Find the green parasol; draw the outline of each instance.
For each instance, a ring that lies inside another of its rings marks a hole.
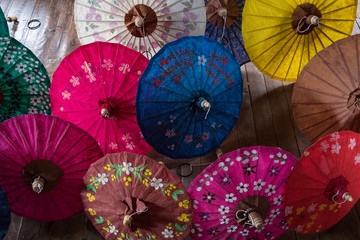
[[[1,8],[0,9],[0,34],[1,34],[9,35],[8,24],[7,26],[7,21]]]
[[[51,114],[49,94],[50,81],[45,68],[36,56],[28,49],[19,42],[13,38],[2,34],[0,34],[0,122],[15,116],[34,113]]]

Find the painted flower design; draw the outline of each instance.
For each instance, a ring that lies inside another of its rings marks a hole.
[[[120,68],[119,66],[120,73],[121,71],[124,75],[126,72],[130,72],[129,64],[122,63],[121,66]]]
[[[199,213],[200,221],[208,221],[209,217],[210,219],[209,213],[201,213],[200,215]]]
[[[237,197],[233,195],[235,194],[233,193],[229,193],[231,194],[226,194],[225,197],[225,202],[227,202],[231,203],[235,201],[236,199],[237,201]]]
[[[4,58],[4,63],[11,64],[12,63],[13,64],[16,62],[14,61],[15,55],[13,55],[9,53],[10,54],[5,55]]]
[[[333,146],[332,144],[332,148],[331,153],[339,154],[339,150],[341,149],[341,144],[340,146],[338,142],[336,142]]]
[[[320,150],[324,152],[327,152],[328,147],[329,149],[329,144],[325,141],[324,141],[320,143]]]
[[[208,234],[211,235],[215,236],[218,232],[220,232],[217,227],[213,227],[215,228],[211,227],[208,231],[207,229]]]
[[[226,184],[230,184],[232,182],[230,181],[232,178],[231,176],[227,176],[226,173],[223,173],[223,176],[220,176],[220,184],[223,184],[225,186]]]
[[[184,139],[184,142],[187,144],[191,143],[193,140],[193,135],[186,135]]]
[[[272,166],[271,169],[268,170],[269,174],[270,172],[270,177],[277,176],[277,175],[279,172],[279,167],[277,166]]]
[[[103,61],[102,67],[109,71],[113,66],[113,64],[112,64],[110,59],[106,60],[105,58]]]
[[[32,94],[38,94],[36,93],[40,90],[37,88],[36,89],[36,85],[30,85],[28,89],[29,93]]]
[[[124,172],[128,175],[135,170],[133,169],[135,168],[131,167],[132,165],[132,163],[129,163],[123,162],[122,172]]]
[[[123,134],[122,139],[122,140],[127,141],[128,141],[132,139],[129,133],[125,134]]]
[[[134,142],[127,142],[125,146],[127,149],[133,150],[135,147],[136,146],[132,143]]]
[[[279,196],[274,198],[273,201],[274,205],[280,205],[283,200],[283,195],[281,195]]]
[[[165,238],[173,238],[174,237],[173,232],[173,231],[166,228],[166,230],[165,228],[163,232],[162,230],[162,234],[163,234]]]
[[[28,108],[28,113],[30,114],[34,114],[38,113],[38,112],[37,108],[33,107],[29,107],[31,108]]]
[[[90,66],[91,68],[91,63],[87,63],[85,60],[83,65],[81,65],[81,67],[85,72],[86,73],[92,72],[91,71]]]
[[[240,193],[244,193],[248,192],[248,190],[249,184],[247,183],[239,183],[239,187],[238,185],[236,188]]]
[[[101,173],[103,174],[99,173],[98,174],[98,182],[104,185],[106,184],[107,181],[108,183],[108,178],[106,177],[106,173]]]
[[[359,153],[355,156],[354,160],[355,158],[355,165],[359,164],[360,162],[360,153]]]
[[[205,66],[205,64],[207,61],[207,60],[203,54],[202,56],[198,56],[198,64],[201,65]]]
[[[183,21],[184,24],[188,24],[191,20],[195,20],[197,19],[197,15],[189,10],[188,8],[184,8],[183,11],[184,14]]]
[[[354,138],[350,138],[350,142],[348,147],[353,150],[356,145],[356,139]]]
[[[275,209],[271,210],[271,212],[270,217],[275,218],[280,214],[280,209]]]
[[[203,141],[207,141],[210,137],[210,133],[206,132],[202,134],[202,139]]]
[[[170,129],[167,129],[166,133],[165,134],[166,137],[171,138],[175,136],[176,135],[175,130],[174,128]]]
[[[230,209],[229,211],[230,208],[227,206],[221,205],[219,209],[217,210],[219,211],[221,215],[223,215],[227,213],[229,213]]]
[[[276,188],[275,190],[276,186],[275,185],[269,184],[267,190],[266,188],[265,193],[267,193],[269,197],[274,194],[276,193]]]
[[[262,182],[262,181],[263,180],[259,179],[255,181],[254,182],[254,189],[255,191],[259,191],[263,188],[262,187],[266,185],[266,182]]]
[[[273,224],[273,220],[275,219],[271,218],[266,218],[264,222],[264,225],[272,225]]]
[[[304,227],[303,225],[298,225],[294,230],[298,232],[302,232]]]
[[[66,90],[63,92],[62,93],[63,99],[65,100],[67,100],[65,99],[70,100],[71,94],[72,93],[70,93]]]
[[[158,189],[163,187],[162,179],[159,179],[153,178],[151,182],[151,186],[155,188],[155,190],[159,190]]]
[[[26,64],[20,62],[20,63],[17,64],[15,70],[16,71],[20,73],[25,73],[26,71]]]
[[[224,162],[221,162],[217,165],[225,171],[228,171],[228,167],[226,166]]]
[[[225,217],[227,216],[221,216],[223,217],[219,219],[221,225],[222,224],[228,224],[229,222],[229,218]]]
[[[91,71],[87,76],[86,74],[86,78],[89,79],[90,83],[94,82],[95,81],[96,81],[95,73],[91,73]]]
[[[118,149],[118,144],[117,144],[113,142],[112,141],[109,145],[109,147],[111,150],[115,150]]]
[[[198,237],[202,237],[202,233],[200,233],[204,230],[200,228],[200,224],[195,223],[193,226],[192,230],[191,228],[191,233],[195,234],[196,233]]]
[[[244,230],[240,231],[240,234],[243,236],[248,236],[248,235],[250,231],[246,229],[242,229]]]
[[[34,106],[36,106],[41,103],[41,99],[38,97],[35,96],[30,99],[30,103]]]
[[[228,233],[233,232],[235,232],[237,228],[237,226],[232,225],[228,227],[227,226],[227,231]]]
[[[331,135],[330,141],[337,141],[340,137],[339,133],[337,132],[333,133]]]
[[[209,191],[207,194],[203,194],[204,198],[201,200],[206,201],[209,203],[211,203],[212,200],[215,200],[215,194],[211,194]]]
[[[317,204],[313,203],[308,207],[308,212],[310,213],[315,211],[317,206]]]
[[[35,80],[35,77],[31,74],[24,74],[24,75],[23,79],[27,82],[33,82],[31,81]]]
[[[248,165],[243,167],[244,173],[244,175],[250,176],[252,173],[256,173],[255,168],[257,167],[256,165],[252,166],[251,167],[249,162]]]
[[[73,86],[76,87],[78,85],[80,85],[79,78],[74,76],[73,75],[71,79],[70,80],[70,84],[71,82]]]
[[[112,225],[108,227],[110,228],[109,229],[110,233],[113,233],[114,235],[118,235],[116,234],[120,231],[115,229],[115,226]]]

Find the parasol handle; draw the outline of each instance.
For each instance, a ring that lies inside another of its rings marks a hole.
[[[216,151],[217,158],[220,158],[223,154],[224,156],[224,154],[220,148],[217,148]]]
[[[311,25],[318,25],[320,24],[320,20],[319,17],[318,17],[315,15],[310,15],[306,17],[306,24]]]
[[[135,18],[135,23],[136,27],[143,27],[144,25],[144,18],[143,18],[140,16],[139,16]]]
[[[113,118],[109,116],[111,115],[112,106],[111,105],[107,103],[103,103],[102,105],[101,103],[101,107],[100,105],[101,110],[100,112],[102,117],[105,118]]]
[[[220,17],[225,18],[227,17],[227,9],[226,8],[223,8],[219,9],[218,13]]]
[[[10,16],[12,17],[6,17],[6,20],[9,22],[15,22],[19,19],[15,16]]]
[[[353,197],[348,193],[350,192],[345,192],[342,196],[343,199],[347,201],[352,202],[354,201]]]
[[[126,215],[124,216],[123,225],[126,226],[130,225],[132,221],[132,217],[130,215]]]
[[[263,224],[261,215],[253,209],[249,209],[245,210],[239,209],[236,213],[235,217],[241,222],[243,221],[247,221],[243,224],[253,226],[259,229],[263,228]],[[243,218],[241,218],[237,215],[240,213],[244,214],[243,215]]]
[[[41,193],[44,188],[45,184],[45,179],[43,177],[39,176],[35,177],[35,178],[32,183],[32,190],[37,193]]]

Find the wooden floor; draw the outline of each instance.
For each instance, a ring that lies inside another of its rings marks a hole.
[[[243,102],[240,117],[230,134],[221,146],[224,153],[240,148],[257,145],[272,146],[280,147],[299,158],[302,153],[311,144],[297,128],[292,118],[290,102],[294,83],[286,83],[268,78],[258,71],[251,62],[241,67],[244,83]],[[50,77],[58,66],[63,57],[71,52],[80,45],[77,36],[73,19],[73,10],[74,0],[0,0],[0,5],[6,16],[17,16],[19,20],[18,24],[9,23],[10,34],[33,51],[45,65]],[[82,212],[66,220],[57,222],[46,222],[36,221],[12,215],[12,220],[6,240],[29,239],[103,239]],[[345,218],[332,228],[325,232],[313,235],[299,235],[292,231],[289,231],[279,239],[286,240],[310,240],[314,239],[329,240],[360,240],[360,203],[358,202]],[[191,177],[183,178],[183,182],[187,188],[192,180],[206,167],[206,163],[212,163],[216,158],[216,154],[212,152],[203,157],[179,161],[204,165],[196,166]],[[179,162],[167,158],[157,152],[152,152],[148,155],[159,161],[164,161],[169,168],[174,170]],[[41,27],[36,30],[29,30],[26,23],[33,18],[41,20]]]

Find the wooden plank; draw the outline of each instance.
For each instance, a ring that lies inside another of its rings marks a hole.
[[[239,148],[254,146],[258,145],[256,134],[255,124],[251,99],[248,77],[248,64],[244,64],[246,65],[241,66],[241,69],[243,81],[243,99],[240,113],[239,118],[236,124],[237,133],[239,140],[238,142]],[[249,71],[252,70],[250,66]]]
[[[264,75],[250,62],[246,66],[248,77],[249,86],[252,104],[253,113],[255,125],[257,141],[257,145],[268,146],[277,146],[277,142],[276,135],[273,123],[273,119],[271,114],[271,110],[267,93],[264,79]]]
[[[41,226],[43,222],[42,221],[38,221],[26,218],[23,218],[21,226],[17,239],[21,240],[26,239],[37,239]]]
[[[277,142],[277,146],[293,154],[297,157],[299,157],[299,149],[296,140],[295,134],[293,128],[290,111],[287,102],[286,93],[282,83],[282,81],[275,80],[265,76],[266,89],[270,104],[271,112],[275,129]]]
[[[17,238],[19,234],[23,219],[23,218],[17,215],[12,213],[11,216],[11,222],[9,227],[8,230],[7,234],[4,238],[4,240],[10,240],[17,239]]]

